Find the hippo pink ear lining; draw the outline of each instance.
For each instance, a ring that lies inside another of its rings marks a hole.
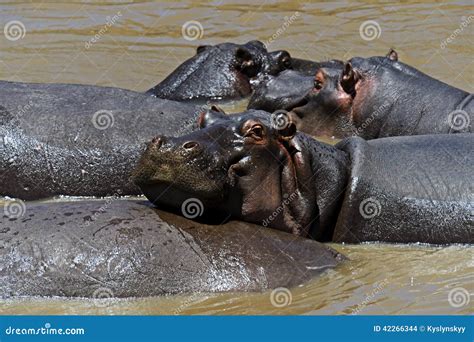
[[[278,133],[279,139],[286,141],[288,141],[290,140],[296,135],[297,129],[296,125],[292,122],[290,122],[283,128],[278,130]]]
[[[386,56],[389,60],[396,61],[398,61],[398,53],[392,48],[390,48],[390,49]]]
[[[351,95],[354,96],[355,94],[355,87],[357,83],[360,79],[360,75],[358,71],[353,69],[352,65],[349,61],[345,63],[340,80],[340,83],[343,89],[346,93]]]

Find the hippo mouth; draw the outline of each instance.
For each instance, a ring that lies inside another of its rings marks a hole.
[[[238,181],[238,177],[244,177],[247,173],[243,165],[244,156],[236,156],[230,159],[226,165],[218,166],[210,170],[199,166],[200,164],[192,159],[185,159],[178,161],[178,165],[184,165],[184,167],[177,168],[175,163],[168,161],[160,161],[154,160],[153,151],[146,151],[142,157],[139,164],[134,172],[132,176],[133,181],[141,190],[145,197],[154,204],[170,208],[179,208],[187,201],[194,199],[198,201],[206,207],[211,208],[220,208],[227,202],[230,190]],[[179,169],[182,172],[175,172]],[[164,155],[162,159],[166,159]]]

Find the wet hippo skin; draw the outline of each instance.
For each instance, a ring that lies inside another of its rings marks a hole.
[[[196,120],[202,108],[182,103],[154,98],[148,95],[117,88],[63,84],[42,84],[7,82],[0,82],[0,194],[25,199],[35,199],[59,195],[78,195],[101,196],[116,194],[119,189],[121,194],[140,194],[139,190],[129,179],[129,175],[147,141],[159,132],[172,135],[179,135],[191,132],[194,128]]]
[[[298,235],[310,237],[322,241],[351,242],[378,241],[403,243],[416,242],[437,244],[458,243],[472,243],[472,220],[474,161],[474,138],[471,134],[433,135],[388,138],[366,141],[358,137],[349,138],[332,147],[295,130],[295,125],[288,120],[274,120],[270,126],[266,112],[252,111],[239,115],[227,116],[219,112],[209,111],[200,118],[201,129],[179,138],[157,137],[149,144],[134,174],[135,180],[149,200],[159,206],[165,204],[179,208],[186,199],[199,198],[208,213],[224,213],[242,220],[261,224]]]
[[[332,60],[320,62],[310,61],[291,57],[291,70],[285,70],[276,75],[269,75],[254,85],[254,90],[248,104],[248,109],[257,109],[272,112],[279,110],[289,110],[295,107],[299,103],[303,101],[314,85],[314,76],[319,69],[331,69],[342,71],[344,66],[344,62],[339,60]],[[407,65],[398,63],[398,54],[392,48],[386,56],[375,56],[368,59],[371,63],[378,65],[390,65],[405,66]]]
[[[22,216],[15,218],[4,215],[0,222],[0,298],[26,296],[98,297],[102,294],[108,297],[141,297],[181,293],[242,291],[260,291],[283,286],[288,287],[296,286],[337,265],[345,258],[330,248],[316,242],[296,237],[248,223],[233,221],[217,226],[201,224],[176,215],[151,208],[147,201],[104,200],[98,201],[64,202],[36,204],[28,203]]]
[[[380,137],[472,132],[471,123],[474,119],[474,103],[472,94],[444,83],[400,62],[375,63],[369,58],[356,57],[347,62],[342,71],[334,68],[321,68],[316,73],[313,87],[302,100],[295,97],[295,104],[286,104],[286,109],[290,111],[294,122],[298,122],[305,132],[316,136],[323,135],[339,138],[355,135],[368,139],[375,139]]]
[[[262,42],[254,40],[244,44],[224,43],[197,47],[196,55],[185,61],[161,82],[147,92],[158,97],[180,101],[199,100],[224,100],[239,99],[250,95],[252,91],[251,80],[269,75],[275,75],[291,66],[291,58],[288,52],[280,51],[268,52]]]

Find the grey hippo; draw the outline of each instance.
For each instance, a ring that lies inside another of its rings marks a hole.
[[[255,111],[240,115],[227,116],[219,112],[209,111],[200,117],[200,130],[178,138],[158,136],[150,142],[134,174],[134,179],[149,200],[159,206],[164,205],[178,207],[189,198],[199,199],[206,211],[224,214],[246,221],[258,223],[300,236],[326,241],[356,243],[368,241],[403,243],[416,242],[437,244],[460,243],[472,243],[473,178],[474,174],[474,136],[470,134],[456,134],[392,137],[367,141],[359,137],[348,138],[333,146],[318,141],[303,133],[297,132],[295,125],[284,116],[268,123],[268,112]]]
[[[157,134],[180,135],[191,132],[194,128],[198,115],[204,109],[188,104],[154,98],[148,95],[122,89],[84,85],[58,84],[38,84],[0,81],[0,194],[29,200],[59,195],[87,196],[103,196],[112,195],[119,190],[125,195],[141,194],[139,189],[128,178],[146,143]]]
[[[281,50],[269,53],[263,43],[256,40],[243,44],[227,43],[199,46],[196,51],[196,55],[185,61],[175,70],[156,86],[147,91],[157,97],[180,101],[201,100],[221,100],[238,99],[249,96],[252,91],[252,80],[268,75],[275,75],[291,66],[291,58],[288,52]]]
[[[299,103],[313,87],[314,83],[314,76],[318,70],[323,68],[330,69],[336,69],[342,71],[344,66],[344,62],[340,60],[332,60],[320,62],[291,58],[291,68],[283,71],[276,75],[267,75],[255,83],[254,90],[248,104],[248,109],[258,109],[273,112],[281,109],[286,110],[293,107],[295,103]],[[391,48],[385,56],[374,56],[367,59],[376,64],[393,64],[398,61],[398,53]]]
[[[317,136],[332,136],[340,138],[356,135],[366,139],[372,139],[393,136],[399,136],[472,132],[472,122],[474,118],[474,107],[473,94],[449,85],[433,78],[412,67],[391,58],[372,57],[368,58],[354,57],[341,67],[323,67],[318,69],[313,78],[290,71],[286,71],[273,78],[267,83],[260,84],[249,103],[249,109],[261,109],[273,112],[278,109],[288,111],[300,129],[309,134]]]
[[[142,297],[182,293],[244,291],[260,291],[282,287],[292,287],[303,283],[327,270],[336,266],[346,258],[330,248],[311,240],[300,238],[248,223],[231,221],[219,226],[213,226],[202,224],[152,208],[146,200],[139,201],[112,199],[92,201],[46,203],[39,204],[30,202],[21,207],[17,202],[7,202],[0,221],[0,298],[9,298],[29,296],[47,296],[99,298],[111,298]]]

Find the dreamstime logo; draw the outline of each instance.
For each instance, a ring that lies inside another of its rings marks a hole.
[[[285,210],[285,207],[289,205],[292,201],[298,197],[298,196],[297,192],[294,192],[289,195],[287,194],[283,194],[281,203],[272,213],[272,214],[262,221],[262,226],[266,227],[271,224],[272,221]]]
[[[362,217],[366,219],[370,219],[375,217],[379,215],[381,211],[381,205],[379,201],[371,197],[366,199],[365,199],[360,203],[359,207],[359,211]]]
[[[359,32],[362,39],[367,41],[371,41],[379,38],[381,34],[381,28],[377,21],[373,20],[369,20],[362,23],[359,28]]]
[[[12,200],[14,201],[9,201],[5,204],[4,209],[4,215],[5,215],[10,218],[17,218],[21,217],[25,214],[26,210],[26,206],[24,202],[20,200]]]
[[[92,121],[93,124],[96,129],[103,130],[107,129],[113,126],[114,124],[114,117],[112,112],[107,110],[99,110],[93,114]]]
[[[463,17],[461,18],[462,20],[458,28],[454,30],[450,36],[442,41],[440,44],[440,49],[445,49],[446,48],[448,44],[452,43],[457,37],[459,35],[464,32],[464,31],[474,20],[474,16],[470,15],[469,17]]]
[[[195,198],[189,198],[182,203],[181,209],[183,216],[189,219],[193,219],[197,217],[202,215],[204,211],[204,207],[202,202],[199,199]]]
[[[470,301],[470,295],[468,291],[465,288],[461,287],[457,287],[449,291],[448,296],[448,301],[451,306],[455,308],[459,308],[463,306],[468,305]]]
[[[200,22],[193,20],[185,22],[182,26],[182,34],[183,38],[189,41],[192,41],[203,38],[204,30],[202,25]]]
[[[272,291],[270,296],[270,300],[271,304],[275,307],[280,308],[290,305],[292,301],[292,294],[290,290],[284,287],[280,287],[273,290]]]
[[[26,28],[24,24],[20,21],[16,20],[15,20],[8,22],[4,27],[4,34],[7,40],[14,41],[20,40],[21,39],[25,37],[26,33]]]
[[[465,110],[458,109],[453,111],[448,115],[448,123],[451,128],[451,129],[459,131],[466,129],[470,124],[470,119],[468,114]]]
[[[290,119],[287,111],[283,110],[277,110],[271,114],[271,124],[272,128],[279,130],[281,129],[285,129],[288,125],[290,123]]]
[[[369,293],[368,293],[363,301],[359,304],[357,306],[352,312],[351,314],[356,315],[360,313],[365,307],[371,303],[376,296],[383,291],[383,290],[387,285],[389,280],[385,279],[380,282],[375,284],[374,283],[373,290]]]
[[[122,17],[122,14],[119,10],[113,17],[107,16],[105,25],[102,26],[98,33],[93,36],[89,41],[85,42],[85,48],[88,49],[95,43],[99,41],[108,31],[113,25],[115,25],[118,20]]]
[[[289,17],[287,16],[284,17],[284,22],[281,27],[279,27],[273,35],[265,42],[264,43],[265,47],[268,49],[271,44],[286,31],[293,22],[300,17],[300,13],[299,12],[295,12],[294,14]]]
[[[114,298],[114,294],[112,290],[106,287],[102,287],[100,288],[99,288],[94,291],[92,296],[93,300],[95,306],[100,307],[104,307],[108,305],[109,301],[107,300]]]

